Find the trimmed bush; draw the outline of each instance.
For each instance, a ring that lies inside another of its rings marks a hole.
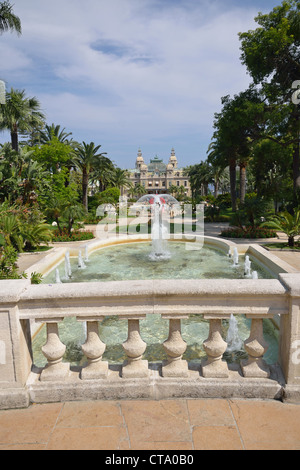
[[[273,238],[277,237],[277,234],[275,230],[273,230],[261,227],[255,227],[249,226],[249,227],[242,228],[244,229],[238,227],[226,229],[221,232],[221,236],[227,238],[239,238],[252,239],[256,239],[263,238],[261,239],[269,238]]]
[[[69,242],[82,241],[89,240],[94,238],[93,232],[76,230],[72,231],[70,235],[69,234],[67,228],[62,229],[62,235],[57,229],[53,231],[53,242]]]

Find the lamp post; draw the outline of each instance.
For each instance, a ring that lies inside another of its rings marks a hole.
[[[5,104],[6,102],[6,95],[5,82],[1,80],[0,81],[0,104]]]

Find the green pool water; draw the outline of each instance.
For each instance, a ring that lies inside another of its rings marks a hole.
[[[107,247],[91,254],[85,268],[78,268],[78,258],[71,258],[72,278],[66,279],[65,275],[65,261],[58,266],[61,282],[82,282],[136,280],[145,279],[205,279],[222,278],[239,279],[244,278],[244,257],[240,256],[238,266],[233,266],[233,260],[223,252],[205,246],[198,250],[188,250],[185,242],[169,242],[168,247],[170,258],[159,261],[153,261],[149,256],[151,252],[151,242],[118,245]],[[252,270],[257,270],[259,278],[271,278],[270,274],[264,270],[250,257],[252,264]],[[55,269],[49,275],[44,278],[44,283],[55,283]]]

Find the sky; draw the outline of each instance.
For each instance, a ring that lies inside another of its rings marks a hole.
[[[258,27],[254,20],[258,12],[268,13],[276,6],[281,4],[281,0],[84,0],[12,0],[15,14],[20,17],[22,24],[22,36],[10,32],[0,35],[0,79],[4,80],[8,91],[12,88],[25,90],[28,97],[36,96],[39,100],[48,124],[54,123],[72,134],[73,139],[79,142],[95,142],[118,167],[133,169],[139,147],[146,162],[157,155],[167,162],[173,147],[181,167],[198,163],[206,159],[213,132],[214,113],[221,111],[221,96],[236,94],[245,90],[252,81],[240,59],[241,52],[238,34]],[[0,144],[10,140],[9,132],[0,133]]]

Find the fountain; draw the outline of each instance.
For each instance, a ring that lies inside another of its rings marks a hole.
[[[57,284],[61,284],[62,282],[60,278],[60,275],[59,270],[60,269],[56,268],[55,275],[55,280]]]
[[[186,244],[180,239],[169,239],[168,216],[178,216],[177,223],[182,221],[182,210],[175,198],[167,195],[151,195],[142,196],[133,211],[148,215],[150,211],[152,216],[151,233],[151,240],[147,239],[133,240],[135,242],[113,243],[94,251],[90,244],[83,247],[84,259],[80,250],[77,257],[70,260],[70,255],[68,251],[65,255],[65,263],[60,265],[42,281],[48,284],[60,278],[65,282],[97,282],[163,279],[211,279],[218,278],[243,279],[247,268],[247,277],[251,276],[249,256],[246,255],[245,263],[240,261],[237,248],[226,245],[221,250],[205,245],[198,250],[192,252],[186,248]],[[242,331],[244,327],[241,318],[237,319],[232,316],[230,320],[227,338],[229,354],[236,354],[241,348],[242,343],[237,330]],[[208,337],[207,324],[200,318],[187,320],[183,327],[192,344],[196,343],[200,337]],[[156,343],[159,336],[162,342],[166,333],[163,324],[163,320],[154,315],[145,320],[144,332],[156,338],[148,341]],[[109,336],[113,328],[112,339],[108,336],[105,342],[115,344],[116,338],[127,326],[120,327],[117,319],[108,318],[103,323],[103,328],[109,327]],[[253,261],[252,277],[268,277],[261,267]],[[115,351],[112,346],[110,361],[121,362],[123,351]],[[78,334],[82,343],[86,340],[86,323],[82,322]],[[193,345],[187,353],[190,360],[199,359],[199,350],[194,350]],[[148,360],[157,361],[159,354],[154,346]],[[72,334],[73,327],[67,329]],[[65,277],[62,273],[65,268]],[[239,329],[236,322],[239,321]]]
[[[84,247],[85,253],[84,262],[89,262],[88,246],[89,245],[85,245],[85,249]]]
[[[199,250],[191,252],[186,249],[186,244],[180,239],[167,240],[169,236],[167,217],[174,207],[170,207],[162,195],[146,195],[142,209],[147,214],[151,210],[153,217],[152,221],[151,240],[144,238],[123,241],[116,243],[112,242],[110,246],[100,246],[93,250],[93,244],[84,247],[86,268],[82,269],[82,255],[80,251],[70,262],[70,255],[68,251],[65,255],[65,278],[63,274],[63,263],[57,269],[61,279],[65,282],[98,282],[164,279],[212,279],[226,278],[231,279],[244,279],[244,263],[239,261],[239,256],[237,248],[231,248],[223,242],[223,248],[213,243],[213,247],[209,246],[209,241]],[[111,363],[121,363],[124,359],[124,352],[121,344],[126,338],[127,321],[107,317],[101,323],[101,336],[107,345],[107,356]],[[147,360],[155,362],[160,359],[160,350],[154,345],[163,341],[167,336],[165,321],[158,316],[153,314],[141,322],[146,341],[150,346],[147,351]],[[208,325],[201,317],[182,320],[183,335],[190,344],[186,353],[187,360],[200,360],[205,353],[195,346],[199,342],[199,338],[205,339],[208,334]],[[229,355],[239,353],[242,346],[239,331],[246,337],[248,333],[244,334],[246,320],[241,317],[237,319],[231,316],[227,337]],[[59,326],[64,330],[62,334],[63,342],[70,345],[77,334],[76,348],[78,349],[78,337],[80,344],[86,341],[87,330],[86,323],[78,324],[75,319],[71,324],[71,319],[67,319]],[[259,264],[253,261],[252,277],[269,277]],[[42,281],[48,284],[54,283],[58,272],[54,270]],[[44,364],[45,357],[41,357],[39,366]],[[180,208],[178,219],[182,220]],[[116,342],[120,345],[119,349],[115,347]]]
[[[258,275],[257,271],[252,271],[252,279],[258,279]]]
[[[251,262],[248,255],[245,256],[244,271],[244,275],[248,277],[251,277]]]
[[[79,251],[78,256],[78,268],[83,269],[87,266],[85,264],[82,257],[82,253],[80,249]]]
[[[166,209],[166,205],[162,202],[160,197],[155,197],[155,201],[152,212],[154,217],[151,231],[152,245],[152,250],[150,256],[149,256],[151,260],[156,261],[166,260],[170,258],[170,253],[167,248],[167,240],[169,236],[168,230],[163,220],[163,214]]]
[[[65,279],[67,280],[72,277],[72,273],[70,259],[70,254],[68,250],[65,254]]]
[[[229,321],[229,326],[226,338],[226,341],[228,345],[226,351],[226,352],[233,353],[241,350],[243,345],[243,341],[241,339],[239,335],[238,328],[238,324],[236,318],[232,314]]]
[[[234,266],[238,266],[239,264],[239,258],[238,251],[236,247],[234,247],[233,260],[233,264]]]

